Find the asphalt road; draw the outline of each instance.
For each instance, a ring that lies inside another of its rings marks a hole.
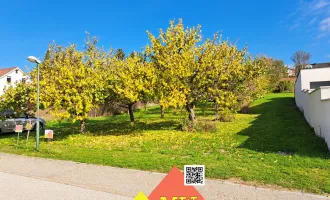
[[[132,198],[114,194],[103,192],[62,184],[23,176],[0,172],[0,199],[3,200],[57,200],[61,199],[80,200],[89,200],[93,199],[102,200],[110,200],[114,199],[123,200],[132,200]]]
[[[88,199],[112,199],[110,200],[133,199],[141,190],[148,196],[167,174],[136,170],[126,169],[64,161],[29,157],[0,153],[0,199],[4,199],[8,200],[15,199],[77,199],[81,200]],[[205,186],[196,188],[206,200],[260,200],[313,200],[330,199],[325,196],[310,194],[299,191],[292,191],[269,189],[233,183],[228,181],[214,180],[206,180]]]

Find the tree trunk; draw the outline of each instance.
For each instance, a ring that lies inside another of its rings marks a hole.
[[[164,118],[164,110],[165,110],[163,106],[161,106],[161,118]]]
[[[80,131],[82,134],[86,132],[86,119],[82,120],[80,122]]]
[[[219,107],[217,103],[215,101],[215,120],[219,120]]]
[[[186,105],[186,109],[188,113],[188,118],[190,121],[194,121],[195,120],[194,105],[193,103],[187,103]]]
[[[135,104],[129,104],[128,106],[128,110],[130,118],[130,122],[133,123],[134,123],[134,118],[133,109],[133,105]]]

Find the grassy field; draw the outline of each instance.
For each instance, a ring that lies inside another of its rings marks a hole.
[[[186,117],[186,113],[181,114],[172,110],[165,112],[165,119],[160,119],[160,112],[157,107],[151,108],[147,111],[142,110],[136,113],[136,122],[134,127],[130,126],[129,117],[125,115],[103,118],[95,118],[88,121],[87,127],[89,132],[84,135],[78,133],[78,125],[50,122],[47,128],[55,130],[55,140],[49,144],[51,150],[47,151],[47,140],[41,139],[41,152],[35,152],[33,133],[27,148],[22,136],[20,145],[16,145],[16,134],[8,134],[0,136],[0,151],[5,152],[25,155],[67,160],[113,166],[163,172],[167,173],[174,165],[182,169],[184,164],[204,164],[206,168],[206,176],[210,178],[228,179],[247,182],[259,185],[267,184],[297,189],[317,193],[330,193],[330,154],[323,140],[314,135],[313,131],[305,121],[302,115],[294,106],[293,94],[269,94],[263,99],[256,101],[251,109],[251,114],[236,114],[234,122],[216,122],[217,132],[201,133],[184,132],[176,130],[181,120]],[[204,114],[199,108],[197,112],[198,120],[213,119],[213,112],[210,107]]]

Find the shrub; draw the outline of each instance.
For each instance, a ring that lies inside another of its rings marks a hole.
[[[217,122],[204,120],[200,121],[190,121],[187,119],[183,119],[181,120],[180,120],[178,129],[183,131],[192,132],[199,132],[203,133],[208,132],[216,132],[216,123]]]
[[[279,82],[276,87],[275,92],[280,92],[278,93],[285,92],[293,92],[294,90],[294,83],[291,81],[285,80],[283,80]]]
[[[249,105],[243,105],[240,109],[240,111],[239,112],[243,114],[249,114],[250,113],[250,109]]]
[[[188,119],[184,118],[180,120],[179,121],[179,125],[177,129],[183,131],[193,132],[194,130],[194,121],[189,121]]]
[[[235,118],[233,113],[232,110],[231,110],[227,108],[223,108],[225,109],[221,109],[218,114],[219,114],[218,120],[222,122],[230,122],[234,120]]]
[[[235,118],[233,113],[220,113],[219,121],[224,122],[232,122]]]
[[[203,132],[201,133],[210,132],[216,132],[217,128],[216,130],[216,122],[212,121],[202,120],[204,121],[197,121],[194,126],[195,131],[198,132]]]

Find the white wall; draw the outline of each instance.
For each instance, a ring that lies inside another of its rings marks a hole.
[[[302,70],[299,75],[296,82],[295,87],[295,98],[296,104],[303,113],[306,120],[314,130],[316,134],[324,139],[328,145],[330,151],[330,86],[322,86],[319,88],[314,90],[310,90],[310,82],[323,81],[330,81],[330,68],[321,68],[319,69],[314,69]]]
[[[297,107],[302,111],[303,111],[303,96],[301,84],[301,74],[300,74],[297,79],[296,78],[294,93],[295,91],[295,99]]]
[[[4,92],[4,88],[10,86],[10,84],[7,83],[7,77],[10,76],[11,76],[11,85],[14,85],[16,82],[21,82],[23,77],[25,77],[26,79],[26,77],[23,73],[18,67],[17,70],[18,68],[18,72],[16,75],[16,71],[15,69],[9,73],[1,77],[0,78],[0,94],[1,96]]]
[[[330,95],[329,91],[330,87],[320,87],[322,88],[316,90],[309,94],[309,100],[308,104],[309,114],[308,113],[309,120],[309,124],[313,127],[316,134],[324,139],[328,145],[329,151],[330,149],[330,102],[329,97],[330,99]],[[326,99],[322,101],[322,97]]]
[[[330,68],[317,68],[313,69],[305,69],[301,70],[299,76],[301,76],[302,77],[301,86],[302,89],[310,89],[310,82],[311,82],[330,81]]]

